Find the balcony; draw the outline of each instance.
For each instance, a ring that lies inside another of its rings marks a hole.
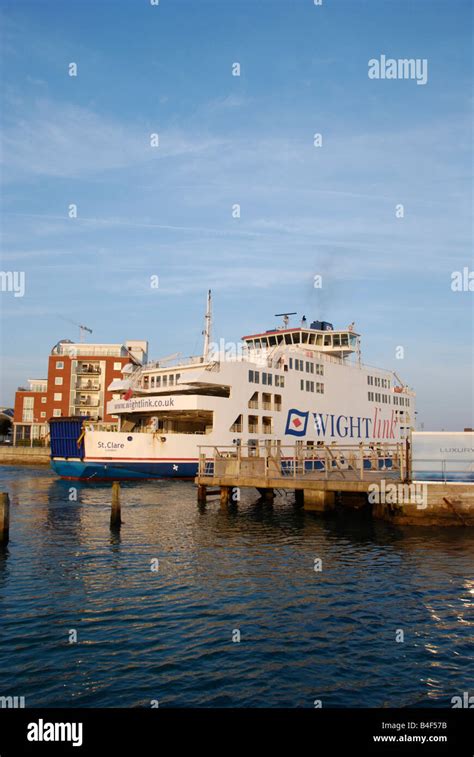
[[[79,365],[77,368],[77,375],[101,375],[101,370],[100,366],[95,366]]]
[[[75,407],[85,408],[86,407],[96,408],[99,407],[99,401],[95,399],[88,398],[88,399],[79,400],[77,398],[75,402]]]
[[[75,388],[81,391],[100,391],[100,384],[94,382],[90,380],[88,381],[77,381]]]

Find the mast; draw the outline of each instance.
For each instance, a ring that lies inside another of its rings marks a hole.
[[[205,327],[203,333],[204,337],[203,354],[203,363],[208,359],[209,351],[209,346],[211,335],[212,322],[211,301],[211,290],[208,290],[207,302],[207,306],[205,318]]]

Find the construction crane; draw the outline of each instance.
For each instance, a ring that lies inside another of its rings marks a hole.
[[[85,333],[87,332],[91,334],[93,333],[91,329],[88,327],[84,325],[78,323],[68,318],[67,318],[60,316],[62,320],[66,321],[76,326],[80,329],[80,343],[84,343],[85,341]]]
[[[401,386],[402,389],[406,389],[407,387],[406,383],[402,381],[402,380],[396,372],[396,371],[392,369],[392,373],[397,380]]]

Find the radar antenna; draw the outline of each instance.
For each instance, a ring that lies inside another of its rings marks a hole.
[[[275,317],[282,317],[283,319],[283,326],[280,328],[285,328],[288,326],[289,320],[289,316],[298,314],[295,312],[285,312],[287,313],[283,313],[275,314]]]

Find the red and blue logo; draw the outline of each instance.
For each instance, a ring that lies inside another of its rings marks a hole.
[[[296,409],[290,409],[288,412],[285,434],[288,434],[300,437],[304,436],[306,434],[309,412],[301,412]]]

